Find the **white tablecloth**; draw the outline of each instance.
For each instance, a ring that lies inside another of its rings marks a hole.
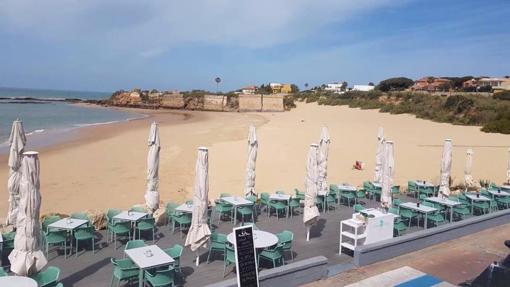
[[[254,244],[256,249],[266,248],[274,245],[277,244],[278,240],[277,236],[269,232],[258,230],[253,230],[254,235]],[[229,234],[228,233],[227,239],[231,244],[235,245],[235,237],[233,232]]]

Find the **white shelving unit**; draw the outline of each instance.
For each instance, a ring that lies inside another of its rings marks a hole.
[[[342,247],[349,249],[353,251],[361,242],[359,241],[365,240],[366,236],[365,230],[363,222],[355,219],[348,219],[340,222],[340,228],[339,251],[340,255],[342,251]]]

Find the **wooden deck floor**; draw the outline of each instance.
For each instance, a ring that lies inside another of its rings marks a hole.
[[[321,255],[327,257],[330,265],[349,263],[353,260],[349,255],[338,255],[339,227],[340,221],[352,216],[352,207],[341,205],[334,210],[321,214],[320,220],[311,230],[311,240],[306,242],[306,232],[301,215],[296,215],[292,218],[287,219],[281,218],[278,221],[274,215],[268,219],[267,215],[263,212],[258,218],[256,224],[259,229],[275,233],[290,229],[294,234],[294,261]],[[50,252],[48,265],[58,266],[61,270],[61,280],[66,287],[73,286],[81,287],[90,286],[109,286],[113,268],[110,262],[110,257],[122,258],[124,245],[118,242],[117,250],[114,250],[113,242],[107,245],[105,231],[97,232],[96,254],[93,255],[91,251],[81,251],[76,258],[74,254],[66,259],[55,251]],[[201,263],[198,267],[194,265],[195,254],[186,247],[181,260],[182,274],[178,280],[178,286],[201,286],[223,280],[223,256],[216,256],[210,263],[206,263],[207,249],[202,249],[201,254]],[[156,233],[156,244],[162,248],[166,248],[176,244],[184,245],[185,237],[178,232],[173,235],[168,226],[160,226]],[[216,231],[227,234],[232,232],[233,223],[227,221],[219,223]],[[365,207],[375,207],[380,204],[372,200],[363,200]],[[231,278],[235,276],[231,266],[228,270],[230,271],[225,278]],[[290,260],[290,256],[286,255],[286,259]],[[216,216],[213,222],[216,226]],[[413,200],[406,196],[406,200]],[[410,232],[417,229],[413,227]],[[151,243],[150,238],[147,243]]]

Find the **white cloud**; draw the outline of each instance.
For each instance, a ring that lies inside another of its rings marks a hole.
[[[343,21],[351,16],[406,0],[320,0],[316,1],[304,0],[263,0],[253,1],[235,0],[155,1],[117,0],[113,1],[95,0],[84,1],[74,0],[48,0],[44,1],[14,0],[5,0],[0,2],[0,31],[39,37],[48,41],[63,42],[71,41],[86,45],[101,45],[115,51],[135,52],[144,57],[157,55],[172,47],[184,44],[231,45],[248,48],[264,48],[305,38],[328,24]]]

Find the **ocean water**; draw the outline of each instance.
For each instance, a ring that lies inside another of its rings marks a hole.
[[[9,88],[0,88],[0,149],[6,146],[13,121],[18,118],[23,121],[24,129],[28,136],[27,141],[30,141],[32,136],[45,134],[47,138],[52,138],[52,135],[62,135],[69,131],[73,131],[80,127],[92,125],[105,124],[115,122],[128,120],[142,117],[139,114],[98,107],[87,107],[70,104],[65,102],[51,101],[33,101],[26,98],[62,100],[67,98],[80,99],[107,99],[111,94],[105,93],[52,90],[40,90]]]

